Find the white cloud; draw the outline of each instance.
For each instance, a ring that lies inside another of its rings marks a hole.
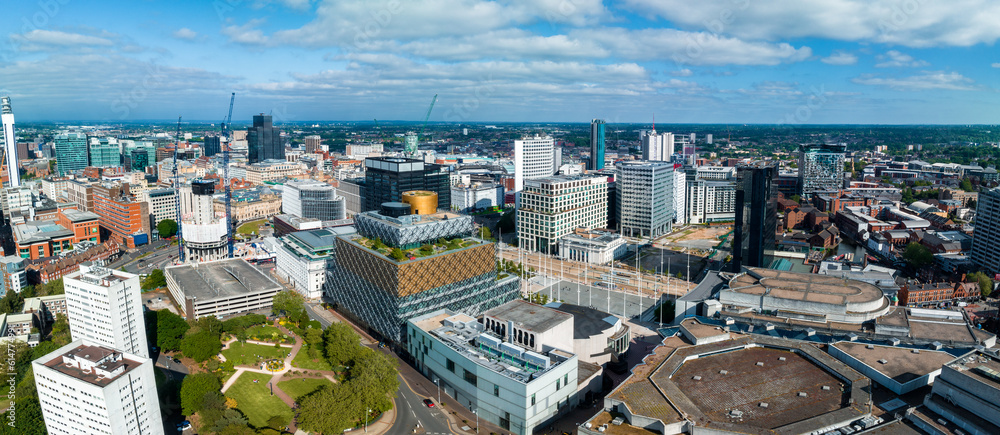
[[[684,65],[773,65],[802,61],[812,55],[810,47],[797,48],[787,43],[751,42],[735,38],[720,36],[705,32],[688,32],[672,29],[657,29],[629,30],[618,28],[605,28],[592,30],[571,32],[569,36],[589,37],[614,53],[616,57],[632,60],[662,60]]]
[[[1000,38],[1000,26],[996,26],[996,17],[1000,15],[1000,3],[990,0],[955,0],[946,2],[882,0],[803,0],[791,2],[784,0],[704,0],[696,2],[685,0],[626,0],[626,7],[656,17],[662,17],[686,30],[701,30],[750,39],[781,40],[804,38],[822,38],[835,40],[864,41],[895,44],[912,47],[947,46],[970,46],[978,44],[992,44]]]
[[[864,74],[851,80],[852,82],[865,85],[882,86],[897,90],[932,90],[936,89],[947,90],[973,90],[978,88],[972,79],[968,78],[957,72],[931,71],[926,71],[921,74],[913,76],[893,78],[887,77],[881,77],[874,74]]]
[[[528,59],[583,59],[606,58],[612,53],[592,41],[573,38],[565,35],[539,36],[520,30],[512,29],[485,33],[463,37],[452,37],[410,42],[393,47],[392,52],[406,52],[423,58],[459,61],[488,58],[513,60]]]
[[[834,65],[853,65],[857,63],[858,57],[854,54],[838,50],[836,50],[828,57],[820,59],[823,63]]]
[[[21,44],[47,45],[64,46],[78,46],[82,45],[99,46],[110,46],[114,43],[108,38],[59,31],[35,29],[26,33],[20,34],[12,34],[11,38]]]
[[[694,74],[693,73],[690,69],[685,68],[683,69],[669,72],[670,75],[676,77],[688,77]]]
[[[235,25],[225,26],[222,30],[222,34],[228,36],[232,42],[248,45],[265,45],[269,43],[269,38],[264,35],[263,31],[256,28],[263,23],[264,19],[253,19],[243,25]]]
[[[175,38],[184,40],[191,41],[198,37],[198,33],[188,28],[181,28],[176,31],[172,34]]]
[[[996,63],[992,63],[991,66],[993,68],[1000,68],[1000,62],[994,62]]]
[[[921,60],[916,60],[911,56],[900,52],[896,50],[890,50],[883,55],[878,55],[877,59],[881,61],[874,66],[880,68],[891,67],[920,67],[929,66],[928,62]]]

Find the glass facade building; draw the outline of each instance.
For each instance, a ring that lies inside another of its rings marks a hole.
[[[735,220],[733,248],[732,271],[739,272],[743,266],[768,268],[772,260],[776,242],[777,220],[777,190],[775,184],[777,173],[776,165],[760,165],[739,167],[736,195]]]
[[[210,136],[204,138],[204,156],[213,156],[217,154],[222,152],[221,145],[221,138],[218,136]]]
[[[606,124],[604,120],[600,119],[593,119],[591,126],[591,150],[590,159],[588,167],[589,170],[599,170],[604,168],[605,164],[605,138]]]
[[[100,139],[92,138],[89,147],[89,154],[90,166],[99,167],[110,167],[121,166],[121,151],[118,144],[114,143],[109,143],[108,139]]]
[[[829,144],[817,145],[801,145],[799,151],[799,185],[803,199],[810,199],[814,193],[836,191],[843,187],[843,179],[846,145]]]
[[[261,114],[253,116],[253,126],[248,129],[247,137],[248,145],[248,163],[254,163],[261,162],[265,160],[285,160],[285,156],[284,147],[281,140],[281,131],[273,126],[272,121],[272,116]]]
[[[346,201],[344,197],[337,195],[337,190],[330,184],[318,181],[297,181],[284,184],[282,192],[282,209],[284,213],[308,219],[331,220],[346,219]]]
[[[87,135],[80,133],[67,133],[54,136],[55,155],[58,174],[62,176],[85,168],[88,163],[88,148]]]
[[[380,157],[366,159],[364,210],[369,211],[378,210],[381,204],[387,202],[401,202],[403,192],[419,190],[432,191],[438,194],[438,209],[449,210],[451,206],[449,174],[440,171],[441,165],[429,164],[417,159]]]
[[[618,224],[623,235],[642,238],[655,238],[670,232],[675,217],[674,202],[674,167],[672,163],[655,161],[623,162],[618,166],[619,170],[616,185]]]

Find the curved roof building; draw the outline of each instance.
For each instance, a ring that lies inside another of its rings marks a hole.
[[[729,311],[752,310],[783,317],[818,322],[832,322],[861,323],[888,313],[891,304],[879,287],[862,281],[830,276],[755,268],[748,268],[730,279],[729,288],[720,292],[719,299],[722,304],[734,307]]]

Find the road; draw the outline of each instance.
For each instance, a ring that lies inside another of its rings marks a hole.
[[[401,376],[397,375],[400,381],[399,395],[396,403],[398,407],[396,420],[394,425],[387,433],[395,435],[412,434],[418,423],[426,434],[451,434],[446,418],[438,405],[433,408],[429,408],[422,403],[424,399],[411,390]],[[433,401],[437,404],[437,399],[433,397]]]

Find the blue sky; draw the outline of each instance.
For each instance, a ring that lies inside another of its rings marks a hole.
[[[279,122],[319,120],[421,120],[434,94],[440,95],[430,120],[456,122],[523,121],[579,121],[602,118],[612,122],[719,123],[780,123],[995,124],[1000,117],[1000,25],[1000,2],[988,0],[626,0],[622,1],[576,0],[493,1],[473,0],[230,0],[105,2],[73,0],[7,1],[0,30],[0,93],[10,94],[18,121],[68,120],[121,121],[176,118],[216,121],[224,118],[230,92],[237,92],[234,122],[244,122],[257,112],[272,113]]]

